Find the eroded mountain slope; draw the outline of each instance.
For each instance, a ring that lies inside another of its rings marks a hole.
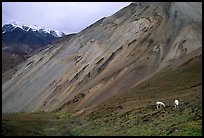
[[[133,87],[163,69],[174,64],[179,66],[187,60],[201,54],[202,22],[202,7],[201,3],[133,3],[109,17],[105,17],[73,36],[71,40],[66,40],[62,42],[55,48],[49,48],[42,51],[38,54],[28,59],[28,61],[22,64],[21,69],[15,74],[13,78],[3,84],[2,97],[2,104],[3,112],[36,111],[40,110],[44,111],[63,110],[76,111],[94,107],[99,104],[115,95],[128,91]]]

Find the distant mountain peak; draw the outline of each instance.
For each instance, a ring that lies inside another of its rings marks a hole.
[[[18,28],[22,29],[22,30],[27,32],[30,31],[42,33],[47,34],[49,34],[55,37],[62,37],[66,35],[64,32],[62,32],[55,30],[42,27],[35,25],[21,24],[23,23],[17,22],[13,22],[9,24],[5,24],[2,29],[2,32],[3,34],[7,32],[10,32]]]

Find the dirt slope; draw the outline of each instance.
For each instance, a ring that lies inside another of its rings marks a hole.
[[[23,63],[21,67],[15,74],[12,79],[9,80],[2,85],[2,106],[3,112],[17,112],[24,111],[28,112],[35,111],[58,111],[60,110],[73,112],[86,110],[88,108],[94,108],[98,105],[111,98],[120,94],[125,94],[144,80],[174,64],[180,66],[186,61],[203,53],[199,52],[202,47],[201,39],[202,37],[202,20],[201,3],[157,3],[141,2],[139,3],[133,3],[109,17],[105,17],[75,35],[69,40],[65,40],[61,42],[55,47],[48,48],[33,56]]]

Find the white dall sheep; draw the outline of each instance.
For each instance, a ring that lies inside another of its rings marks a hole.
[[[165,107],[165,104],[162,102],[156,102],[156,107],[157,109],[161,107],[161,106]]]
[[[175,105],[175,109],[176,108],[180,107],[177,105],[179,105],[179,101],[177,100],[174,101]]]

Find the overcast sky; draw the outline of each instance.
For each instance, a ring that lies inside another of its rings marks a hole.
[[[78,32],[82,30],[103,17],[106,17],[111,15],[130,4],[130,2],[57,2],[3,2],[2,5],[2,25],[14,22],[18,22],[24,24],[29,24],[56,30],[64,32],[68,34]]]

